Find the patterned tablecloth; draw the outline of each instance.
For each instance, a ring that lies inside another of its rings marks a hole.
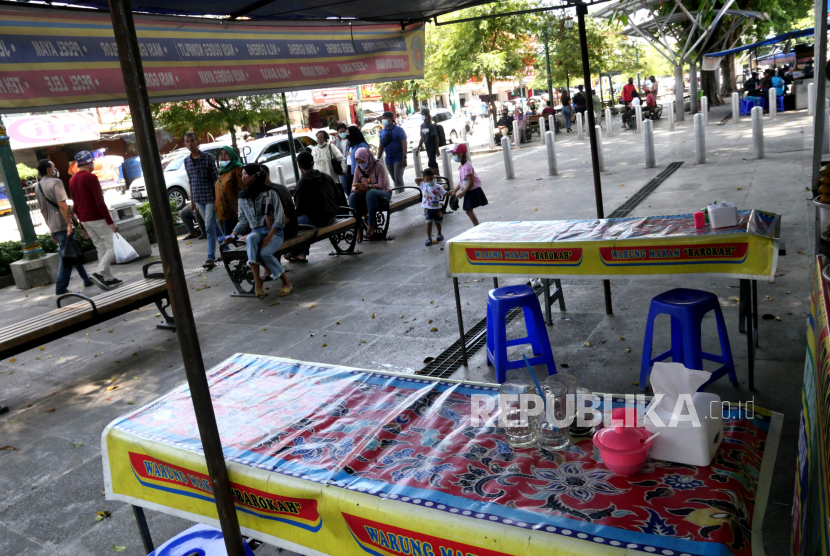
[[[565,452],[552,453],[537,449],[512,450],[506,443],[502,428],[472,424],[471,403],[499,396],[496,386],[382,373],[238,353],[209,372],[211,393],[242,527],[247,534],[304,554],[446,556],[574,555],[578,554],[749,555],[764,553],[760,532],[781,425],[781,415],[758,409],[748,416],[744,409],[730,408],[725,424],[724,440],[711,466],[703,468],[651,460],[641,472],[625,479],[607,470],[590,440],[577,441]],[[216,514],[189,392],[185,384],[148,405],[112,422],[102,436],[106,497],[213,525]],[[605,404],[622,405],[622,397],[606,397]]]
[[[616,219],[509,222],[488,222],[470,229],[448,241],[448,276],[506,276],[515,275],[541,277],[573,275],[600,277],[627,275],[668,275],[690,273],[717,275],[773,281],[777,265],[780,216],[766,211],[739,211],[737,227],[694,229],[693,215],[656,216]]]

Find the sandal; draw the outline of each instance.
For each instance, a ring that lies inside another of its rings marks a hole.
[[[426,240],[425,245],[425,246],[429,246],[433,245],[433,240],[434,239],[430,238]]]
[[[286,260],[293,263],[298,263],[302,264],[303,263],[307,263],[308,261],[307,257],[305,258],[301,258],[292,255],[290,258],[286,256]]]
[[[258,299],[265,299],[263,298],[267,296],[267,294],[264,289],[255,289],[255,294]]]
[[[203,265],[202,269],[203,268],[207,270],[211,270],[216,267],[215,262],[216,261],[211,260],[207,260]]]
[[[442,234],[438,234],[436,238],[436,241],[439,242],[444,241],[444,236]]]
[[[283,286],[279,292],[279,297],[284,297],[288,295],[292,292],[293,288],[293,284],[292,286]]]

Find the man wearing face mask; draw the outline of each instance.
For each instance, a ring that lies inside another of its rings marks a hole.
[[[380,134],[380,145],[378,151],[377,159],[381,160],[384,154],[386,155],[385,160],[386,166],[391,178],[394,183],[396,188],[404,188],[403,174],[407,164],[407,136],[403,129],[395,124],[393,112],[387,111],[383,113],[381,122],[383,129]]]
[[[339,122],[336,129],[337,133],[333,141],[333,145],[344,155],[345,159],[342,163],[344,166],[345,173],[339,176],[340,183],[344,190],[351,188],[352,170],[349,164],[350,162],[348,155],[349,149],[349,145],[347,129],[347,125],[343,122]]]
[[[44,219],[50,231],[52,240],[59,244],[59,249],[62,253],[67,237],[74,235],[73,222],[67,203],[67,195],[63,182],[59,179],[59,172],[48,158],[38,161],[38,171],[40,180],[35,190],[38,204]],[[59,258],[58,271],[56,281],[56,296],[68,293],[68,287],[73,267],[66,267]],[[90,279],[82,265],[76,265],[75,268],[83,281],[84,287],[95,285]]]

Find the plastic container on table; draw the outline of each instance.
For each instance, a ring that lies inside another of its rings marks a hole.
[[[651,434],[643,428],[631,425],[631,421],[636,423],[636,419],[625,418],[626,408],[615,408],[612,412],[613,421],[625,422],[616,426],[605,428],[597,432],[592,440],[599,450],[602,460],[606,467],[617,475],[626,476],[632,475],[640,470],[646,462],[651,442],[646,443]]]

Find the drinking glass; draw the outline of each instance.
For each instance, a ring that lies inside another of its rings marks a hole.
[[[522,416],[520,409],[522,396],[529,396],[535,393],[535,386],[528,380],[514,379],[501,384],[499,388],[500,395],[512,395],[514,399],[500,398],[500,404],[502,411],[500,422],[505,431],[507,443],[514,448],[525,448],[533,445],[536,441],[539,417],[538,415],[528,415]],[[531,404],[525,403],[526,407]]]
[[[551,451],[564,450],[569,444],[569,432],[567,414],[567,401],[568,388],[561,382],[546,382],[546,409],[540,419],[537,441],[540,447]]]
[[[582,422],[582,426],[577,422],[580,414],[584,415],[584,408],[592,406],[591,402],[594,397],[590,389],[583,387],[576,387],[573,393],[575,394],[574,413],[575,418],[569,428],[571,436],[580,437],[592,436],[595,431],[595,426],[597,419],[596,415],[593,417],[595,422],[586,424]]]

